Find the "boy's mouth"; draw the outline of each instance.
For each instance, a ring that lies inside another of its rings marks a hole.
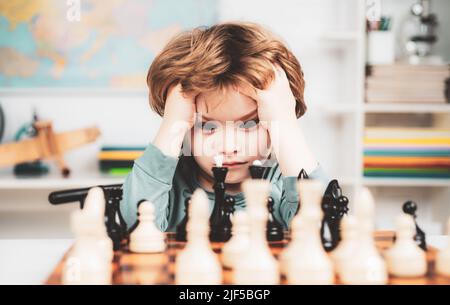
[[[249,162],[244,162],[235,161],[231,162],[225,162],[223,163],[223,167],[232,168],[230,169],[234,168],[237,168],[242,166],[248,163]]]

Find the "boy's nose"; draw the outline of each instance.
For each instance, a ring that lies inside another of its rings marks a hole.
[[[239,150],[238,143],[234,129],[230,128],[226,128],[222,138],[221,153],[226,154],[224,155],[234,154],[238,152]]]

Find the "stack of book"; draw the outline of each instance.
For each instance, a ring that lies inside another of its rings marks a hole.
[[[393,65],[376,65],[368,66],[368,75],[366,79],[366,101],[370,103],[448,103],[447,88],[446,80],[450,77],[450,72],[449,65],[417,65],[395,64]]]
[[[364,142],[364,176],[369,177],[391,177],[414,178],[450,178],[450,129],[424,128],[366,128]]]
[[[118,175],[120,176],[128,174],[131,170],[134,164],[134,160],[138,158],[144,153],[145,147],[137,147],[115,146],[104,146],[98,154],[99,166],[101,172],[112,175]]]

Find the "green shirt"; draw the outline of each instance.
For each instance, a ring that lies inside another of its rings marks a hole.
[[[193,194],[194,190],[201,187],[197,179],[198,166],[192,156],[181,156],[176,158],[165,155],[154,144],[149,144],[141,157],[135,160],[133,168],[126,178],[123,187],[123,198],[120,204],[120,211],[129,229],[137,222],[137,204],[144,199],[153,203],[155,207],[155,222],[161,231],[176,232],[176,226],[185,217],[185,199]],[[271,184],[271,196],[274,200],[274,217],[287,229],[291,220],[296,212],[298,205],[298,195],[296,189],[297,176],[283,177],[277,162],[269,171],[267,178]],[[321,180],[326,186],[329,181],[319,165],[308,177]],[[235,210],[245,209],[244,195],[242,192],[235,195],[226,194],[235,198]],[[210,214],[214,206],[214,193],[209,191],[205,190],[210,202]]]

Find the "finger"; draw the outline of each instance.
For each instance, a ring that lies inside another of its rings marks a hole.
[[[259,125],[260,124],[265,130],[268,130],[269,126],[268,122],[264,121],[260,121]]]
[[[169,87],[167,91],[167,96],[169,96],[175,92],[179,91],[181,87],[182,86],[178,83],[174,83],[170,85],[169,86]]]
[[[196,112],[201,113],[207,113],[208,111],[208,105],[205,101],[204,97],[201,97],[196,99]]]
[[[269,62],[269,63],[271,67],[273,72],[274,72],[275,76],[280,74],[280,70],[282,70],[282,68],[276,63]]]
[[[242,82],[237,89],[239,93],[240,93],[249,97],[255,100],[255,102],[258,98],[256,88],[255,88],[250,84],[247,82]]]
[[[182,90],[181,86],[176,89],[179,90],[181,96],[186,99],[193,101],[195,101],[195,99],[197,95],[195,92],[187,92]]]
[[[285,70],[277,63],[271,63],[272,67],[273,71],[274,70],[276,80],[277,79],[283,79],[287,80],[287,75]]]

